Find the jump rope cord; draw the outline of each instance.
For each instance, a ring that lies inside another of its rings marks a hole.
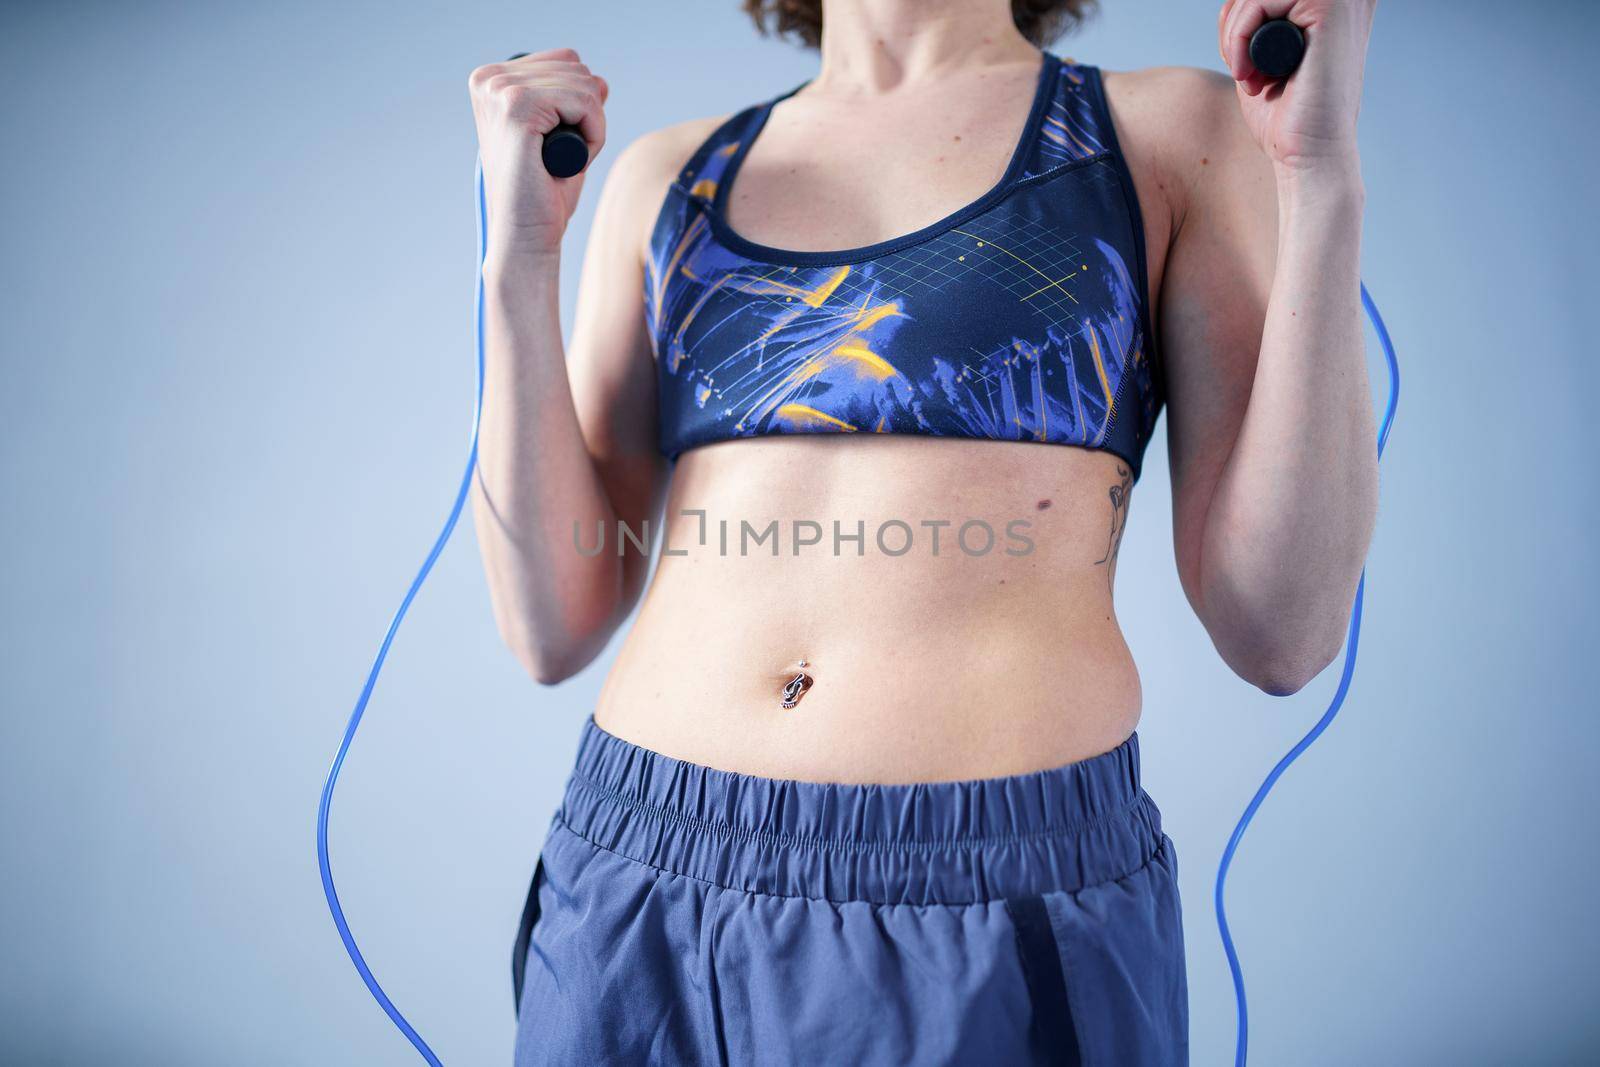
[[[317,828],[318,857],[324,893],[335,924],[351,960],[375,1000],[431,1067],[443,1067],[436,1055],[388,997],[369,968],[349,928],[337,894],[329,860],[328,837],[329,812],[338,776],[401,622],[453,532],[467,500],[476,463],[484,392],[485,367],[483,318],[484,304],[483,270],[486,251],[486,222],[485,189],[480,157],[475,167],[477,252],[477,273],[474,309],[474,329],[476,341],[476,383],[467,462],[446,521],[394,615],[366,678],[325,782],[318,811]]]
[[[1273,768],[1256,792],[1238,821],[1222,854],[1215,883],[1214,898],[1216,920],[1231,973],[1236,997],[1237,1012],[1236,1067],[1246,1065],[1248,1037],[1248,1019],[1245,986],[1239,960],[1227,921],[1224,896],[1226,878],[1234,856],[1245,831],[1267,796],[1288,767],[1297,759],[1323,734],[1343,705],[1352,678],[1358,650],[1366,573],[1363,567],[1354,600],[1340,682],[1327,710],[1305,735]],[[1363,281],[1360,288],[1362,303],[1379,339],[1389,370],[1389,393],[1387,407],[1378,433],[1377,450],[1380,462],[1396,410],[1399,390],[1399,368],[1390,335],[1374,302]]]
[[[484,292],[483,271],[487,244],[485,189],[480,157],[475,167],[477,250],[477,269],[474,317],[476,356],[476,384],[467,462],[446,521],[390,622],[357,700],[322,790],[317,819],[317,849],[323,889],[332,918],[353,964],[377,1003],[431,1067],[442,1067],[441,1061],[384,992],[359,950],[339,900],[331,868],[328,843],[329,812],[338,777],[401,622],[454,531],[467,500],[476,463],[484,390]],[[1303,739],[1275,766],[1250,803],[1234,830],[1220,862],[1215,892],[1216,915],[1234,983],[1238,1009],[1237,1065],[1244,1066],[1247,1040],[1247,1015],[1243,977],[1227,923],[1224,905],[1224,884],[1229,866],[1246,827],[1281,774],[1324,731],[1342,705],[1352,675],[1358,642],[1365,577],[1364,568],[1355,598],[1342,677],[1331,706]],[[1380,460],[1395,412],[1399,386],[1398,365],[1386,326],[1363,282],[1361,300],[1382,344],[1390,374],[1389,404],[1379,432],[1378,449]]]

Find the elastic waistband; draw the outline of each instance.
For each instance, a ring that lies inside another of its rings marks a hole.
[[[739,891],[840,902],[859,901],[882,904],[958,905],[1080,888],[1125,877],[1149,861],[1161,844],[1160,814],[1140,786],[1137,734],[1107,753],[1073,764],[1029,774],[963,781],[894,785],[850,785],[761,778],[697,765],[639,747],[606,732],[590,718],[583,728],[578,754],[557,821],[593,844],[658,869]]]

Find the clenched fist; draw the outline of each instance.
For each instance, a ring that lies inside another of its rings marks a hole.
[[[1348,170],[1356,156],[1356,122],[1360,104],[1366,51],[1377,0],[1226,0],[1219,13],[1219,51],[1238,87],[1238,94],[1245,121],[1260,147],[1280,170]],[[1301,28],[1306,36],[1306,58],[1291,79],[1281,84],[1257,71],[1249,57],[1249,38],[1264,21],[1284,17]]]
[[[585,175],[555,180],[542,165],[541,152],[544,136],[562,123],[577,127],[586,141],[591,161],[601,149],[605,138],[604,104],[609,91],[605,80],[591,73],[574,50],[561,48],[475,68],[468,80],[483,169],[488,215],[489,246],[498,255],[542,255],[557,252],[566,225],[576,207]]]

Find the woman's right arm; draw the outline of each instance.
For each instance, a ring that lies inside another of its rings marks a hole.
[[[593,159],[604,142],[603,105],[607,89],[568,49],[480,68],[469,79],[489,206],[484,274],[485,387],[473,508],[496,621],[503,639],[536,681],[551,685],[576,673],[599,653],[638,597],[649,566],[648,553],[616,554],[618,522],[637,530],[658,511],[667,472],[657,452],[653,357],[643,315],[643,262],[651,221],[677,161],[663,164],[659,134],[642,139],[617,157],[602,191],[585,258],[570,350],[564,353],[559,318],[560,241],[580,194],[584,176],[559,181],[546,174],[539,156],[543,135],[560,121],[580,126]],[[575,547],[574,524],[592,549],[598,528],[606,530],[605,552],[585,555]]]

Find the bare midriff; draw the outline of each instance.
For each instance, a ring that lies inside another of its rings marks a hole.
[[[1131,494],[1127,463],[1115,454],[1073,446],[912,436],[823,434],[734,440],[689,450],[677,462],[664,517],[665,550],[594,711],[598,725],[625,740],[679,759],[753,775],[831,782],[910,782],[967,779],[1032,772],[1109,751],[1133,732],[1142,705],[1139,676],[1113,611],[1113,572]]]

